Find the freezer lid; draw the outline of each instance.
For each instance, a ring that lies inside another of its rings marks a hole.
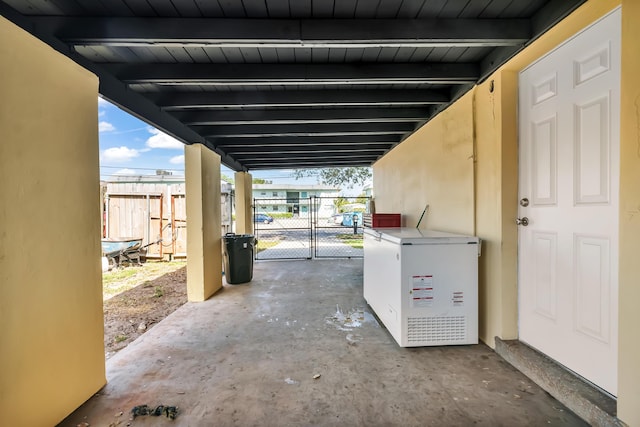
[[[401,228],[388,228],[364,229],[365,233],[379,239],[402,245],[440,244],[478,244],[480,238],[476,237],[432,230],[419,230],[415,228],[403,227]]]

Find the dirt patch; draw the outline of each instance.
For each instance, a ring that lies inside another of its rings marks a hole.
[[[149,279],[144,273],[145,266],[139,267],[127,267],[141,269],[136,273],[140,278],[140,284],[130,289],[124,291],[104,301],[105,345],[105,351],[107,359],[126,346],[177,309],[187,301],[186,282],[186,266],[182,264],[173,266],[174,271]],[[147,270],[156,271],[158,270],[150,268]]]

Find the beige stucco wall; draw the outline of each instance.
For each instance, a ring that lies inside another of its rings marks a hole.
[[[620,214],[619,313],[619,371],[618,416],[631,426],[640,425],[640,311],[637,306],[640,301],[640,263],[637,258],[640,253],[640,70],[640,2],[636,0],[622,0],[622,37],[621,124],[621,162],[620,167],[621,179],[620,200],[621,210]]]
[[[96,77],[18,28],[0,16],[0,187],[0,325],[2,332],[0,348],[0,424],[10,426],[36,426],[55,425],[105,384],[101,271],[98,118],[97,106],[98,82]]]
[[[474,223],[473,112],[472,108],[473,94],[469,93],[394,149],[374,165],[373,183],[377,213],[401,213],[403,217],[403,225],[410,227],[416,226],[427,203],[429,208],[419,227],[466,234],[475,234]]]
[[[207,299],[222,287],[222,256],[221,221],[220,156],[201,144],[185,145],[185,164],[186,208],[189,225],[187,229],[187,294],[189,301],[203,301]]]
[[[480,338],[489,345],[493,347],[495,335],[505,339],[517,339],[517,268],[517,231],[515,221],[517,210],[517,127],[516,116],[517,94],[517,75],[512,72],[497,73],[474,90],[474,115],[476,134],[476,223],[478,235],[482,238],[483,244],[479,272],[479,309],[482,314],[479,320]]]
[[[449,121],[457,124],[456,134],[468,137],[471,141],[461,141],[461,145],[474,145],[476,164],[466,164],[475,177],[475,202],[462,204],[450,203],[446,209],[459,209],[463,212],[444,212],[452,219],[427,221],[427,228],[451,229],[451,223],[470,216],[474,217],[476,234],[483,239],[483,252],[480,261],[480,337],[490,346],[494,345],[493,336],[509,339],[517,337],[517,228],[513,222],[517,213],[517,76],[519,72],[570,37],[622,4],[621,158],[620,197],[619,324],[618,417],[630,425],[640,425],[640,321],[640,311],[635,307],[640,299],[640,263],[636,262],[640,249],[640,122],[640,56],[637,51],[640,40],[640,3],[636,0],[590,0],[505,65],[487,80],[445,111]],[[439,116],[374,165],[374,190],[376,205],[387,211],[398,211],[409,216],[408,226],[414,223],[416,204],[425,203],[425,194],[432,194],[435,188],[450,188],[454,201],[460,198],[458,184],[466,188],[466,181],[460,179],[465,173],[457,169],[465,160],[463,152],[437,153],[434,147],[431,153],[441,156],[431,161],[445,165],[415,170],[416,159],[423,159],[428,149],[425,145],[437,146],[443,144],[442,123]],[[453,159],[454,176],[445,166]]]
[[[235,183],[235,197],[236,219],[236,233],[241,234],[253,234],[253,219],[252,196],[252,189],[253,183],[251,174],[244,172],[236,172],[234,177]]]

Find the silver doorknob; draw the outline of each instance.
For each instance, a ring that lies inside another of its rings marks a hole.
[[[529,221],[527,217],[524,217],[520,218],[516,218],[516,224],[518,225],[527,226],[529,225]]]

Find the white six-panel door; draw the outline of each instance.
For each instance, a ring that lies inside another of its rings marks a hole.
[[[522,340],[614,395],[617,391],[618,237],[620,44],[620,11],[617,10],[585,30],[522,72],[519,81],[520,171],[519,194],[519,335]]]

